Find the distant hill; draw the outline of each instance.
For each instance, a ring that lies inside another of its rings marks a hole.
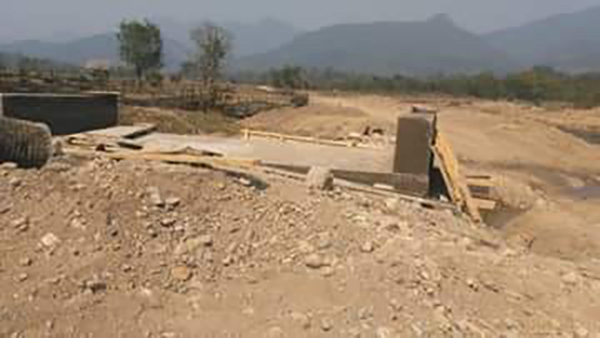
[[[596,70],[600,70],[600,6],[578,12],[554,16],[518,27],[501,30],[482,37],[494,46],[510,55],[524,67],[530,67],[536,65],[542,65],[551,66],[564,71],[578,72]]]
[[[234,35],[234,56],[240,57],[258,54],[275,49],[286,43],[290,42],[301,33],[298,29],[291,25],[281,21],[273,19],[264,19],[260,21],[252,24],[243,24],[231,22],[222,24]]]
[[[389,76],[394,74],[421,75],[468,73],[489,70],[499,72],[505,72],[515,66],[510,58],[487,44],[483,39],[455,25],[447,15],[438,15],[428,20],[417,22],[385,22],[361,24],[345,24],[328,27],[298,36],[291,42],[273,51],[245,58],[238,61],[238,68],[257,70],[292,64],[312,68],[332,68],[336,70]]]
[[[51,43],[34,40],[20,41],[4,45],[0,45],[0,52],[13,53],[36,57],[45,58],[57,61],[82,65],[91,60],[106,60],[113,64],[117,64],[119,61],[118,41],[114,33],[108,33],[75,40],[63,43]],[[168,69],[174,70],[178,69],[179,65],[185,60],[188,50],[183,44],[171,39],[165,39],[164,43],[165,63]]]

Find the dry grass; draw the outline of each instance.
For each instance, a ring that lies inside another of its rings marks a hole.
[[[132,125],[138,123],[152,123],[157,125],[159,132],[179,134],[216,134],[231,135],[239,133],[240,127],[238,121],[234,119],[217,112],[195,112],[180,110],[140,107],[124,106],[121,110],[119,124],[124,125]]]

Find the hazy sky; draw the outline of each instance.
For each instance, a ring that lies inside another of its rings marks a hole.
[[[271,17],[287,21],[303,29],[310,29],[326,25],[343,22],[357,22],[383,20],[420,20],[437,13],[447,13],[461,26],[476,32],[483,32],[521,24],[532,20],[559,13],[576,11],[600,4],[600,0],[0,0],[0,41],[28,38],[41,38],[62,36],[68,38],[106,31],[116,25],[124,17],[161,17],[181,21],[198,21],[209,18],[216,21],[236,21],[251,22],[267,17]]]

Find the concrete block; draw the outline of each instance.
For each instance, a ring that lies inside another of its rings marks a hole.
[[[10,93],[8,94],[0,94],[0,116],[2,116],[47,124],[54,135],[62,135],[82,132],[115,126],[118,122],[118,109],[119,95],[115,93],[57,94],[48,94]]]
[[[398,119],[397,141],[396,146],[393,172],[397,173],[417,175],[429,176],[431,167],[433,163],[433,156],[431,148],[435,137],[436,127],[436,117],[432,114],[418,114],[420,115],[403,116]]]

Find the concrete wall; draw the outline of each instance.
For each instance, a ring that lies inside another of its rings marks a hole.
[[[80,94],[74,95],[64,94],[0,94],[0,114],[9,117],[43,123],[47,124],[54,135],[63,135],[110,127],[116,125],[118,121],[118,107],[119,95],[114,93],[94,93],[92,94]]]
[[[429,176],[432,163],[433,156],[431,148],[435,137],[436,127],[436,119],[435,115],[427,114],[414,114],[410,116],[403,116],[398,119],[398,126],[396,139],[397,141],[395,152],[394,166],[393,171],[398,173]]]

